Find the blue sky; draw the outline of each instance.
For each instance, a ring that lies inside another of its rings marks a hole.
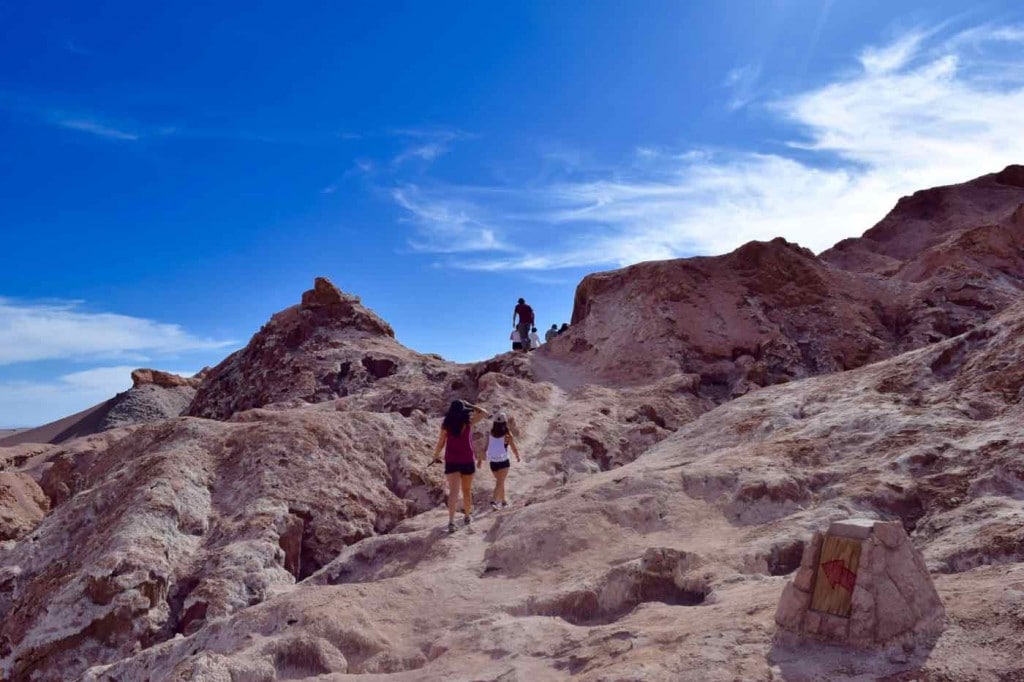
[[[514,300],[525,295],[544,326],[569,319],[575,285],[584,274],[649,259],[723,253],[747,241],[782,235],[820,251],[839,239],[864,232],[902,195],[923,187],[963,180],[1024,160],[1019,121],[1024,105],[1024,17],[1015,3],[899,2],[806,0],[581,2],[254,3],[0,2],[0,427],[37,424],[83,408],[127,387],[132,366],[191,371],[216,362],[242,343],[274,312],[294,303],[317,275],[326,275],[391,321],[404,344],[461,361],[483,358],[505,350]]]

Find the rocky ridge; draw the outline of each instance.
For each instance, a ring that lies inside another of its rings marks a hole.
[[[700,378],[700,392],[720,403],[759,387],[862,366],[966,332],[1020,298],[1024,285],[1024,187],[1019,182],[1024,166],[1013,167],[963,184],[926,190],[901,199],[889,215],[860,238],[844,240],[819,256],[782,239],[750,243],[724,256],[645,263],[584,278],[576,291],[572,333],[552,347],[559,357],[609,381],[643,382],[666,373],[684,372]]]

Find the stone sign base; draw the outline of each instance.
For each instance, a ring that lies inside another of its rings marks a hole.
[[[937,636],[944,628],[945,612],[920,553],[912,544],[900,523],[860,519],[832,523],[826,534],[817,533],[805,548],[801,564],[792,582],[785,586],[775,617],[780,632],[835,643],[866,647],[883,647],[896,644],[912,644]]]

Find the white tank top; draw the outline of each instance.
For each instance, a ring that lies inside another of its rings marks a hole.
[[[501,462],[509,459],[505,443],[505,436],[497,437],[488,434],[488,443],[486,453],[488,461],[493,462]]]

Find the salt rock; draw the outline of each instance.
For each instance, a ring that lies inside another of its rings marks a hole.
[[[805,548],[800,567],[794,578],[784,589],[775,616],[780,638],[808,638],[862,647],[887,647],[922,643],[938,635],[944,628],[945,612],[921,554],[913,545],[899,522],[885,522],[868,519],[852,519],[832,523],[826,534],[817,533]]]

